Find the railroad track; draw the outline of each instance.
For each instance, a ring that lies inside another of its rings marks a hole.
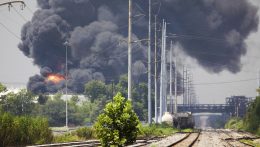
[[[90,141],[75,142],[60,143],[48,144],[41,145],[27,146],[30,147],[64,147],[68,146],[75,147],[81,147],[85,146],[86,147],[92,147],[99,146],[101,145],[99,141],[97,140],[88,140]]]
[[[66,146],[73,147],[96,147],[101,146],[101,144],[99,140],[88,140],[90,141],[74,142],[61,143],[47,144],[42,145],[26,146],[29,147],[68,147]],[[138,140],[132,145],[127,146],[130,147],[139,147],[148,145],[154,142],[156,142],[160,140],[161,139],[163,138],[160,137],[155,137],[148,139]]]
[[[229,137],[222,139],[224,141],[230,146],[233,147],[241,147],[239,146],[244,147],[254,147],[253,145],[247,144],[243,142],[239,141],[243,139],[247,139],[249,138],[248,136],[240,137],[235,137],[230,134],[231,133],[233,132],[221,131],[220,132],[220,133],[224,134]],[[239,135],[243,136],[242,134]]]
[[[184,137],[176,142],[173,143],[167,146],[168,147],[192,147],[198,139],[201,133],[201,131],[197,131],[199,132],[193,132],[189,133]]]

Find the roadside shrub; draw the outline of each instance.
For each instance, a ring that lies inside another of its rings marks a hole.
[[[141,130],[139,136],[142,137],[149,138],[155,136],[155,133],[156,129],[154,125],[150,126],[142,126],[140,130]],[[156,135],[158,133],[157,131]]]
[[[27,116],[19,117],[15,117],[7,113],[2,114],[4,115],[0,115],[0,146],[19,146],[23,145],[40,144],[49,143],[52,141],[53,137],[51,130],[49,129],[48,120],[40,117],[34,118]]]
[[[228,129],[243,130],[244,130],[243,120],[239,118],[232,118],[225,124],[225,128]]]
[[[250,105],[248,109],[244,120],[245,124],[245,126],[246,130],[252,133],[258,133],[257,131],[260,126],[259,123],[260,125],[260,96],[258,96]]]
[[[84,128],[80,128],[76,130],[76,135],[81,138],[87,139],[91,139],[94,138],[94,129],[92,128],[86,127],[82,127]]]
[[[94,126],[96,133],[97,137],[101,140],[102,146],[108,147],[109,146],[123,146],[135,142],[136,140],[137,135],[140,130],[139,129],[140,123],[137,116],[134,112],[130,101],[126,101],[124,97],[119,93],[113,98],[113,102],[108,103],[105,108],[103,113],[98,117],[97,121]]]
[[[10,114],[6,113],[2,114],[4,115],[0,115],[0,146],[14,145],[16,140],[15,140],[13,136],[15,135],[15,128],[13,127],[14,125],[14,119]]]
[[[144,138],[159,137],[163,136],[167,136],[171,135],[179,130],[176,130],[178,129],[172,127],[172,126],[165,123],[161,124],[153,124],[149,126],[142,126],[140,130],[141,130],[139,134],[139,137]]]

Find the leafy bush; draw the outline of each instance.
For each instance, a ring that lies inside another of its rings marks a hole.
[[[38,144],[49,143],[51,142],[53,138],[52,133],[49,127],[47,119],[41,118],[40,117],[34,118],[26,116],[20,117],[15,117],[7,113],[2,114],[4,115],[0,115],[0,146],[14,146],[21,145]]]
[[[86,127],[82,127],[84,128],[80,128],[76,130],[76,132],[77,136],[81,138],[88,139],[94,138],[94,129],[92,128]]]
[[[239,118],[232,118],[225,124],[225,128],[230,129],[240,130],[244,130],[243,120]]]
[[[4,85],[0,83],[0,93],[3,92],[5,92],[7,89],[5,85],[4,87]]]
[[[244,119],[238,118],[232,118],[226,123],[225,128],[240,130],[248,131],[255,134],[260,135],[260,97],[258,96],[250,105],[247,111],[246,115]]]
[[[256,97],[256,98],[253,103],[252,102],[247,111],[247,113],[245,119],[244,118],[245,126],[246,130],[247,130],[253,133],[257,133],[257,131],[260,127],[260,100],[260,96]]]
[[[102,144],[102,146],[109,146],[113,145],[118,146],[122,146],[135,142],[137,135],[140,130],[139,129],[140,123],[137,116],[134,112],[130,101],[126,101],[124,97],[122,97],[121,93],[119,93],[113,98],[113,102],[108,103],[105,108],[103,113],[98,117],[97,121],[94,126],[97,136],[100,140]]]
[[[158,137],[171,135],[179,130],[176,130],[178,129],[172,127],[172,126],[162,123],[164,124],[153,124],[150,126],[143,126],[142,125],[141,130],[139,134],[139,137],[145,138]]]

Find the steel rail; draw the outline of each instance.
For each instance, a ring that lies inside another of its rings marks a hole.
[[[90,141],[74,142],[59,143],[47,144],[40,145],[36,145],[26,146],[29,147],[56,147],[65,146],[78,147],[89,146],[93,147],[97,146],[101,146],[101,144],[99,140],[88,140]],[[148,145],[152,143],[152,141],[155,142],[160,140],[162,138],[160,137],[151,137],[153,138],[145,139],[141,139],[143,140],[138,139],[134,144],[127,146],[130,147],[137,147],[144,146]]]
[[[177,145],[183,142],[189,138],[191,134],[197,134],[196,138],[190,143],[189,143],[188,147],[192,147],[198,139],[201,133],[201,131],[197,132],[192,132],[187,134],[186,136],[179,140],[167,146],[168,147],[172,147]]]

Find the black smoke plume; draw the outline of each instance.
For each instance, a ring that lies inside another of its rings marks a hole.
[[[28,88],[34,92],[40,93],[55,92],[64,89],[64,82],[57,84],[46,82],[45,78],[50,73],[59,73],[65,75],[65,61],[66,51],[64,42],[69,41],[68,54],[69,83],[68,87],[70,91],[78,93],[83,92],[85,83],[94,79],[102,80],[107,82],[118,79],[121,74],[127,73],[127,41],[128,7],[128,1],[124,0],[37,0],[39,8],[34,14],[32,20],[24,25],[21,35],[22,41],[19,45],[19,49],[29,58],[33,58],[34,64],[42,68],[41,73],[30,78]],[[258,23],[257,8],[251,4],[246,0],[154,0],[153,9],[153,13],[158,15],[159,19],[166,19],[170,24],[168,27],[168,37],[181,44],[185,52],[190,56],[194,58],[207,70],[213,72],[219,72],[223,70],[228,70],[235,73],[239,71],[241,67],[240,62],[240,57],[246,54],[246,48],[245,39],[253,32],[257,30]],[[135,1],[133,10],[134,14],[134,40],[147,38],[147,32],[148,0]],[[134,76],[138,77],[142,74],[146,74],[146,42],[133,43]],[[143,14],[147,16],[139,15]]]

